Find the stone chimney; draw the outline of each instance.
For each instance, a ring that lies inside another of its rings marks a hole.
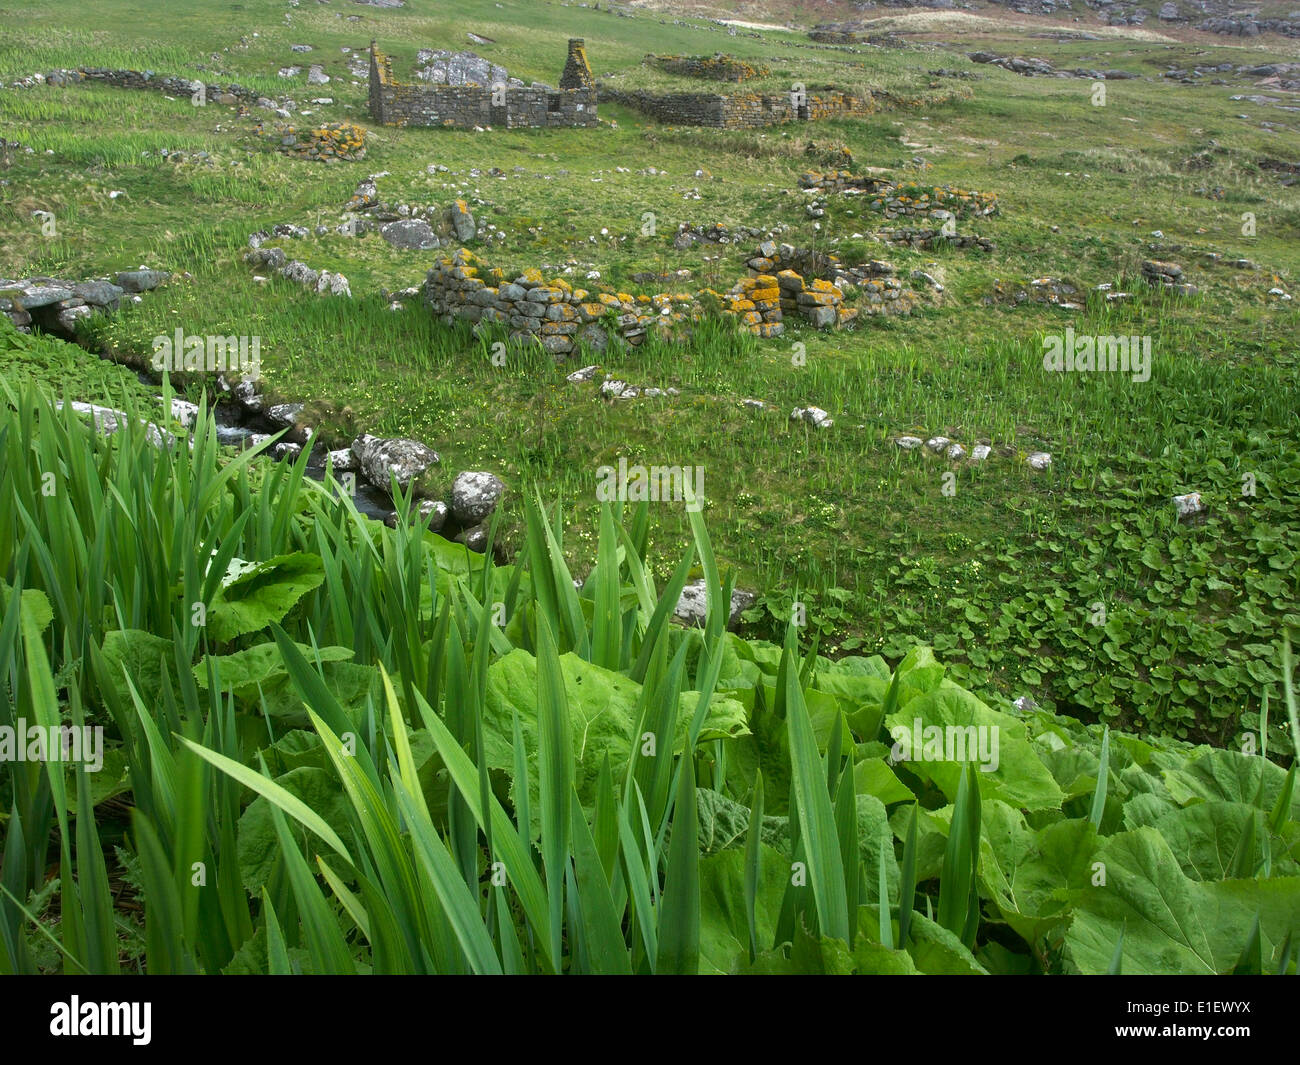
[[[570,39],[568,43],[568,52],[567,61],[559,83],[559,89],[594,89],[594,79],[586,57],[584,39]]]

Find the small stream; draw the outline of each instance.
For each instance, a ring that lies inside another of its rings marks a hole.
[[[276,428],[259,414],[245,410],[237,404],[226,402],[213,403],[210,408],[215,424],[218,444],[243,450],[250,446],[253,435],[276,432]],[[387,521],[394,513],[394,506],[388,494],[366,483],[358,476],[352,501],[358,512],[377,521]],[[309,458],[305,474],[317,481],[323,481],[326,473],[323,450],[315,449]],[[136,369],[137,379],[152,388],[160,387],[160,381],[149,372]]]

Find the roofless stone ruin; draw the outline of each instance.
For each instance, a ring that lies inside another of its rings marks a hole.
[[[435,85],[403,83],[393,76],[391,59],[370,42],[369,107],[372,120],[385,125],[435,127],[471,129],[477,127],[592,127],[597,125],[597,94],[582,39],[569,39],[566,63],[557,90],[542,86],[522,87],[499,83],[495,85]]]

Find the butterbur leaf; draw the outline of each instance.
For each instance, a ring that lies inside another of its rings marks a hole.
[[[1238,961],[1257,913],[1262,935],[1275,944],[1300,924],[1300,877],[1199,882],[1187,879],[1164,838],[1153,828],[1142,828],[1107,838],[1097,856],[1105,871],[1105,883],[1073,891],[1074,917],[1064,937],[1068,956],[1083,974],[1107,973],[1121,927],[1126,928],[1122,954],[1123,972],[1135,975],[1190,974],[1223,974],[1231,971]]]
[[[243,635],[263,630],[273,622],[280,622],[303,596],[320,585],[324,579],[323,564],[320,556],[295,551],[254,565],[224,579],[207,612],[207,631],[213,641],[223,643]]]

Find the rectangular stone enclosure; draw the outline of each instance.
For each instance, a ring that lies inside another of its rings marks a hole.
[[[373,40],[370,47],[369,108],[372,120],[385,125],[458,128],[465,129],[492,126],[510,128],[593,127],[597,125],[597,94],[582,39],[571,39],[559,89],[467,85],[463,86],[419,85],[400,82],[393,77],[390,57],[378,51]]]

